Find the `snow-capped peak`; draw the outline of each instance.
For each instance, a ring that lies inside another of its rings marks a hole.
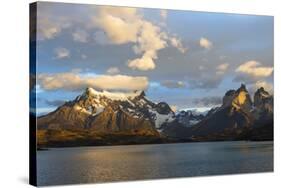
[[[86,94],[90,96],[99,97],[105,97],[111,99],[111,100],[126,101],[129,99],[133,99],[138,96],[140,96],[143,92],[144,91],[127,92],[116,92],[102,91],[98,91],[92,88],[87,88],[86,90]]]

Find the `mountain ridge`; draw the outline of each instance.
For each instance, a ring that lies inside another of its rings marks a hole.
[[[86,88],[84,92],[73,100],[65,103],[52,112],[43,116],[38,117],[37,122],[38,131],[41,131],[39,142],[48,144],[53,138],[50,132],[57,131],[56,134],[62,137],[68,134],[72,135],[77,133],[81,134],[77,139],[85,139],[85,134],[88,139],[97,141],[95,137],[103,137],[107,135],[114,135],[111,137],[116,137],[115,142],[119,144],[118,138],[122,139],[130,137],[130,143],[146,143],[144,138],[148,138],[156,142],[192,141],[217,140],[233,140],[241,138],[246,139],[247,135],[252,135],[252,130],[270,123],[273,119],[273,96],[264,90],[264,88],[259,88],[255,93],[253,102],[249,93],[243,83],[237,90],[231,90],[227,91],[222,99],[222,105],[209,111],[206,115],[196,114],[191,111],[182,111],[178,113],[173,112],[170,107],[166,102],[155,103],[147,99],[144,91],[136,91],[128,93],[114,93],[106,91],[98,91],[91,88]],[[71,136],[64,138],[57,137],[56,142],[60,143],[60,140],[71,139]],[[105,141],[100,143],[107,144],[113,144],[115,143]],[[139,137],[138,142],[132,137]],[[96,135],[89,138],[88,135]]]
[[[246,88],[247,87],[243,84],[236,90],[230,90],[226,92],[223,98],[223,102],[221,106],[210,111],[199,123],[188,129],[182,130],[181,128],[181,137],[191,137],[195,140],[232,140],[239,139],[241,134],[244,132],[251,132],[255,129],[264,125],[269,124],[269,126],[273,126],[273,96],[263,94],[261,99],[260,88],[255,93],[254,102],[252,102],[250,95]],[[166,130],[166,134],[174,136],[178,134],[176,129],[170,127],[170,132]],[[257,104],[257,100],[261,101],[260,102],[258,107]],[[271,134],[268,135],[271,137]],[[270,127],[267,128],[271,129]]]
[[[63,105],[59,107],[53,112],[38,118],[38,127],[47,127],[55,129],[55,128],[73,129],[91,129],[95,131],[133,131],[139,127],[142,129],[144,128],[155,133],[156,129],[161,129],[161,126],[165,121],[173,121],[174,113],[166,102],[161,102],[157,104],[152,102],[145,97],[144,91],[140,91],[127,94],[121,93],[99,92],[91,88],[87,88],[83,94],[78,96],[72,101],[67,102]]]

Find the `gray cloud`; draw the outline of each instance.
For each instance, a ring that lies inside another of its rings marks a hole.
[[[164,86],[168,88],[185,88],[186,86],[184,82],[180,81],[164,80],[166,81],[161,82],[161,85]]]
[[[89,34],[85,31],[81,29],[76,29],[72,34],[73,40],[79,42],[85,43],[89,41],[88,40]]]
[[[209,96],[211,97],[196,98],[192,100],[192,103],[197,106],[202,106],[206,107],[215,106],[222,104],[222,97],[214,96]]]
[[[190,81],[188,83],[189,88],[194,89],[213,89],[219,87],[220,83],[222,82],[223,78],[222,76],[219,76],[214,73],[213,78],[211,75],[207,77],[203,77],[196,79],[190,79]]]
[[[60,48],[55,48],[54,53],[55,53],[55,57],[58,59],[69,58],[70,56],[70,51],[69,50],[65,48],[59,47]]]
[[[66,102],[67,101],[61,100],[45,100],[45,103],[48,105],[58,107],[56,106],[60,106]]]
[[[258,81],[259,79],[260,78],[249,76],[251,75],[242,74],[238,74],[234,77],[233,81],[235,82],[248,84],[252,84]]]

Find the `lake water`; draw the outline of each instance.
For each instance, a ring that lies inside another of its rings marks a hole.
[[[44,151],[37,151],[37,163],[38,185],[75,184],[80,183],[93,183],[115,181],[119,181],[181,177],[201,176],[227,174],[262,172],[268,172],[273,171],[273,142],[238,142],[216,142],[194,143],[167,144],[147,145],[116,146],[96,147],[57,148]]]

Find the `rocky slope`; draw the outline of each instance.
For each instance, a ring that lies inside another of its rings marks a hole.
[[[186,127],[192,127],[197,124],[204,119],[205,115],[202,113],[195,113],[197,112],[190,110],[186,110],[188,111],[180,111],[180,112],[176,114],[176,119],[179,124],[181,124]]]
[[[74,131],[80,131],[85,130],[100,133],[110,134],[111,133],[119,133],[139,135],[147,135],[160,136],[158,131],[161,131],[163,124],[173,121],[175,117],[174,112],[170,109],[169,105],[163,102],[156,104],[147,99],[144,92],[121,93],[100,92],[88,87],[83,94],[79,96],[74,100],[66,103],[58,108],[53,112],[38,118],[37,125],[39,130],[47,130],[52,129]]]
[[[235,90],[231,90],[227,92],[223,98],[223,103],[221,107],[216,110],[213,114],[202,121],[193,129],[193,134],[198,135],[217,134],[222,133],[228,131],[237,131],[244,127],[248,127],[252,126],[254,120],[253,116],[250,112],[252,108],[252,102],[249,94],[244,84],[239,89]]]
[[[256,119],[262,120],[263,119],[272,119],[273,115],[273,96],[271,95],[266,91],[265,91],[263,87],[261,87],[255,92],[254,97],[254,107],[253,111]]]

